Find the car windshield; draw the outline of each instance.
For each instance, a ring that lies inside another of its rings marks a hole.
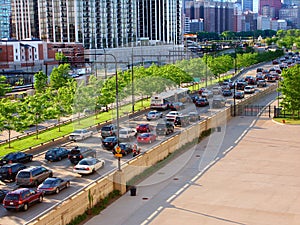
[[[167,125],[165,124],[157,124],[157,127],[165,127]]]
[[[28,172],[22,171],[24,172],[19,172],[18,175],[19,178],[30,178],[30,172]]]
[[[93,162],[89,160],[82,160],[77,164],[80,165],[93,165]]]
[[[150,112],[147,114],[152,115],[156,114],[156,112]]]
[[[9,160],[14,159],[16,154],[12,153],[11,153],[7,155],[2,159]]]
[[[139,127],[146,127],[148,125],[144,124],[140,124],[142,125],[139,125]]]
[[[77,130],[73,131],[73,134],[79,134],[83,132],[82,130]]]
[[[149,137],[151,135],[147,133],[144,133],[139,136],[144,137]]]
[[[116,139],[113,137],[108,137],[103,141],[107,142],[114,141]]]
[[[54,184],[56,181],[57,180],[51,179],[47,179],[42,183],[45,184]]]
[[[102,127],[102,129],[100,130],[105,131],[110,131],[111,129],[111,127]]]
[[[120,130],[120,132],[118,133],[123,134],[127,134],[129,132],[126,130]]]
[[[17,194],[7,194],[5,198],[5,200],[10,200],[11,201],[15,200],[19,200],[19,195]]]

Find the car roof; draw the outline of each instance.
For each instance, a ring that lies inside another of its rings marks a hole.
[[[23,192],[23,191],[30,190],[27,188],[20,188],[9,192],[8,194],[19,194]]]

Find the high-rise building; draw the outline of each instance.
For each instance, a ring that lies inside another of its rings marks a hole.
[[[26,0],[22,1],[16,0],[12,0],[12,24],[14,37],[19,40],[23,39],[36,37],[49,42],[77,42],[82,43],[86,49],[114,48],[135,45],[139,38],[143,37],[168,43],[178,43],[181,39],[181,16],[182,4],[181,0],[92,0]]]
[[[278,17],[279,15],[279,11],[281,8],[281,0],[260,0],[259,7],[259,15],[262,15],[262,11],[263,7],[268,6],[271,8],[274,8],[275,12],[275,17],[279,18]]]
[[[253,0],[242,0],[242,7],[243,11],[247,11],[248,10],[253,11]]]
[[[294,7],[290,7],[279,10],[279,19],[281,19],[285,20],[289,23],[290,27],[291,28],[295,29],[299,29],[300,27],[300,6],[292,6]]]
[[[233,31],[234,27],[234,4],[230,2],[219,2],[207,0],[199,0],[185,5],[186,9],[186,16],[192,19],[203,19],[204,27],[204,31],[221,33],[224,31]]]
[[[11,9],[11,5],[10,0],[0,0],[0,39],[7,38],[11,37],[10,36],[10,23]]]

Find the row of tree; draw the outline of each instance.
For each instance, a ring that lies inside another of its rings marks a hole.
[[[170,64],[162,66],[158,66],[154,64],[148,68],[140,66],[134,67],[129,70],[118,72],[118,76],[113,76],[106,80],[98,79],[95,75],[90,76],[88,83],[82,82],[78,82],[69,76],[70,66],[68,63],[62,63],[51,71],[49,83],[47,75],[40,71],[35,76],[35,81],[34,85],[36,93],[23,99],[11,101],[10,99],[6,98],[1,99],[0,118],[0,130],[8,130],[10,139],[10,133],[12,130],[21,131],[33,125],[37,128],[38,124],[46,120],[55,118],[59,121],[62,116],[73,114],[78,114],[79,119],[81,114],[86,108],[92,111],[116,102],[116,83],[118,87],[119,100],[127,99],[133,94],[135,98],[151,96],[154,93],[159,93],[173,87],[178,86],[182,83],[192,82],[196,80],[210,79],[212,77],[217,77],[221,74],[237,66],[237,68],[245,67],[258,62],[266,60],[270,60],[279,56],[280,52],[274,53],[262,53],[264,54],[253,53],[229,55],[224,55],[216,57],[212,55],[206,55],[202,58],[197,58],[179,61],[174,64]],[[118,77],[118,82],[116,82],[116,77]],[[36,134],[38,139],[38,131]]]
[[[295,44],[295,47],[300,48],[300,30],[298,29],[292,29],[288,30],[278,30],[276,36],[270,37],[265,40],[268,45],[276,44],[278,47],[283,48],[292,49],[292,48]]]

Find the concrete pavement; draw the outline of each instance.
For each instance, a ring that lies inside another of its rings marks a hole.
[[[209,143],[213,141],[211,137],[203,141],[199,145],[185,153],[160,170],[137,185],[137,196],[130,196],[129,192],[116,201],[85,224],[89,225],[110,224],[110,225],[165,224],[180,225],[185,223],[206,225],[211,224],[232,224],[287,225],[300,224],[300,165],[299,136],[300,126],[283,125],[273,122],[270,118],[260,117],[256,122],[256,117],[237,117],[228,122],[222,145],[217,154],[210,157],[216,160],[203,162],[201,160],[205,154],[209,154]]]

